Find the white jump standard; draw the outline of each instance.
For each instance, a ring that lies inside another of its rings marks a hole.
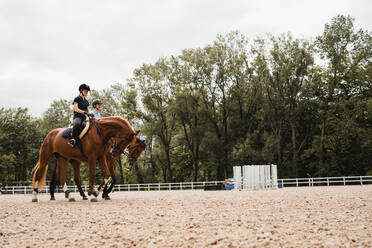
[[[243,166],[234,166],[233,168],[235,187],[233,187],[237,190],[252,190],[273,189],[277,189],[278,185],[277,174],[277,165],[245,165]]]

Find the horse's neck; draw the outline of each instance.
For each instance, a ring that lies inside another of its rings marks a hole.
[[[110,125],[98,125],[97,127],[101,130],[105,140],[108,140],[113,137],[118,136],[129,135],[130,133],[130,131],[125,132],[125,129],[124,129],[122,124],[116,123],[118,122],[113,121]],[[98,130],[97,130],[98,132],[100,131]]]

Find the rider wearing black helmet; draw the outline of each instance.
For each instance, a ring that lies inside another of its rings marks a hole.
[[[92,116],[92,115],[89,111],[89,103],[86,99],[86,95],[87,97],[89,90],[90,92],[90,88],[89,86],[85,84],[81,84],[79,87],[79,92],[80,92],[79,96],[76,97],[73,102],[74,110],[73,124],[72,139],[69,140],[68,144],[72,147],[74,147],[79,138],[79,133],[81,126],[81,125],[85,119],[85,115],[87,115]]]
[[[94,108],[92,112],[92,113],[96,119],[100,119],[102,118],[100,112],[100,111],[102,107],[102,102],[98,99],[97,99],[93,101],[92,104],[93,108]]]

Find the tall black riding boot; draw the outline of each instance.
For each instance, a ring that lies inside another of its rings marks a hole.
[[[74,120],[72,133],[72,137],[69,141],[68,144],[72,147],[74,147],[78,141],[81,122],[81,119],[79,118],[75,118]]]

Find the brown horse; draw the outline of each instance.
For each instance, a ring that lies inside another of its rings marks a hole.
[[[96,197],[97,197],[98,193],[94,188],[95,167],[97,162],[99,163],[103,172],[105,178],[105,182],[109,181],[110,173],[104,154],[105,148],[109,140],[114,137],[120,139],[124,144],[128,145],[136,140],[136,135],[140,132],[134,130],[127,120],[121,117],[116,116],[112,117],[105,117],[98,121],[94,119],[90,119],[91,123],[90,127],[86,135],[82,138],[81,142],[84,154],[83,155],[78,146],[72,148],[67,144],[67,140],[61,136],[64,129],[60,128],[52,130],[45,138],[40,149],[38,162],[33,169],[33,202],[37,202],[37,198],[38,190],[42,189],[45,184],[46,174],[49,161],[55,153],[57,156],[57,168],[60,168],[59,174],[60,176],[59,181],[62,186],[63,184],[63,192],[67,192],[66,178],[67,168],[67,163],[71,160],[88,163],[89,167],[89,193]],[[92,198],[92,201],[96,201],[96,198]]]
[[[114,186],[115,182],[115,177],[114,164],[127,147],[129,151],[128,154],[129,163],[132,167],[135,164],[138,158],[146,147],[146,145],[144,141],[137,138],[135,142],[127,145],[121,139],[117,138],[113,138],[109,140],[109,142],[104,155],[109,169],[112,180],[110,187],[105,186],[103,192],[102,198],[106,200],[110,200],[109,194],[112,190]],[[76,184],[80,194],[84,201],[88,199],[85,194],[81,187],[80,176],[80,161],[71,160],[70,162],[74,170],[74,180]],[[53,174],[50,186],[50,190],[51,200],[55,200],[54,193],[57,182],[60,177],[60,169],[56,166]],[[69,191],[67,194],[65,192],[65,197],[68,198]],[[100,188],[103,187],[104,181],[100,186]]]

